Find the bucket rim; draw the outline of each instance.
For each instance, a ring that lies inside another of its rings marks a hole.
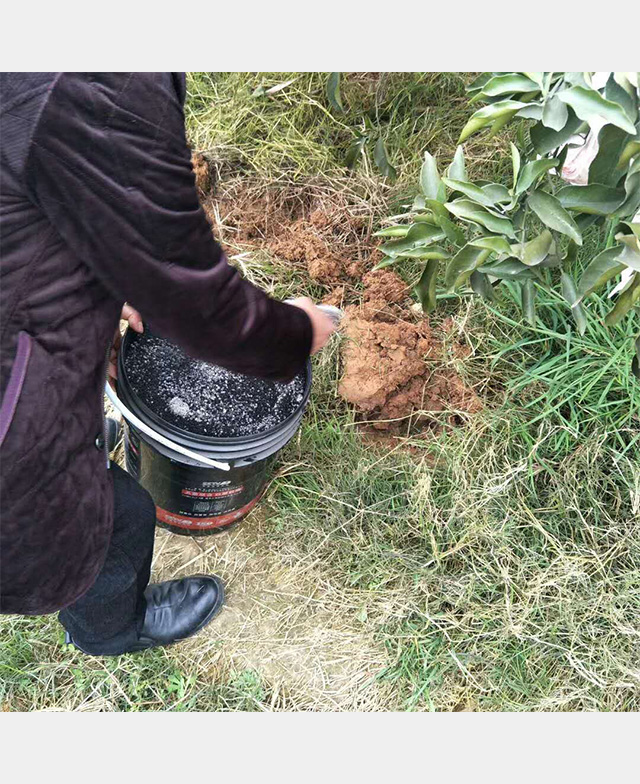
[[[159,434],[169,437],[186,446],[200,448],[206,445],[221,448],[249,446],[261,441],[275,439],[304,412],[310,396],[312,381],[312,369],[310,357],[305,364],[305,384],[302,401],[287,418],[277,425],[269,429],[253,435],[226,437],[216,437],[196,434],[165,421],[144,403],[133,390],[127,376],[125,365],[125,356],[131,345],[138,338],[139,334],[127,326],[118,355],[118,374],[116,383],[118,394],[126,405],[147,425],[157,430]]]

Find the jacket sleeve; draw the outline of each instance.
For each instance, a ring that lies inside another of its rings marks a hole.
[[[312,340],[311,322],[304,311],[272,299],[245,280],[227,262],[200,205],[185,134],[182,101],[171,74],[64,74],[57,77],[34,131],[25,169],[26,185],[31,198],[40,206],[69,249],[88,265],[116,299],[131,303],[156,332],[176,342],[193,356],[222,365],[228,369],[267,378],[290,378],[301,369],[309,354]]]

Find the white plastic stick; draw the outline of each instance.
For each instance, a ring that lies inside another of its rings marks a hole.
[[[119,398],[109,383],[105,383],[105,392],[107,396],[116,409],[122,414],[124,418],[152,439],[170,449],[183,455],[206,465],[220,470],[227,471],[231,468],[229,464],[216,461],[173,442],[155,431],[148,426],[126,407]]]

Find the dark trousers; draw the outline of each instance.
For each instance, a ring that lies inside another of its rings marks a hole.
[[[114,491],[114,520],[112,536],[104,565],[92,587],[77,601],[59,613],[59,619],[74,641],[91,653],[120,652],[136,641],[145,610],[144,591],[149,581],[155,533],[156,512],[151,496],[128,474],[113,462],[110,469],[112,474]]]

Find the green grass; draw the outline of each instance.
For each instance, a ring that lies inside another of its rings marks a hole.
[[[345,165],[347,151],[357,132],[368,132],[374,141],[380,133],[385,140],[390,161],[399,172],[397,190],[414,186],[420,169],[422,156],[427,149],[448,164],[455,151],[457,139],[468,114],[465,90],[466,74],[452,73],[342,74],[342,91],[345,114],[332,110],[326,96],[327,73],[278,73],[191,73],[188,82],[187,122],[192,146],[206,155],[224,177],[236,172],[274,183],[293,182],[318,177],[334,180],[347,176],[366,189],[384,186],[369,154],[357,167],[358,174],[351,174]],[[495,154],[497,150],[506,150],[506,139],[467,144],[466,152],[471,174],[506,171],[510,163]],[[258,86],[269,88],[291,81],[291,85],[270,96],[254,97],[253,92]]]
[[[554,397],[532,409],[513,400],[511,386],[520,384],[523,365],[538,384],[536,365],[546,367],[546,348],[535,342],[527,348],[529,363],[518,364],[495,354],[495,315],[476,302],[468,330],[476,338],[477,365],[486,363],[506,390],[504,400],[460,429],[446,431],[429,443],[414,438],[412,455],[389,446],[387,455],[363,447],[346,412],[338,417],[332,395],[334,378],[328,377],[324,404],[316,397],[315,416],[307,422],[295,459],[300,467],[281,480],[272,501],[278,539],[295,540],[302,556],[312,552],[335,581],[341,579],[345,591],[357,587],[369,622],[374,624],[393,661],[377,676],[394,684],[397,702],[391,708],[452,710],[637,710],[640,706],[638,619],[640,608],[640,490],[637,449],[620,445],[619,412],[598,404],[602,389],[594,384],[579,402],[592,416],[550,449],[550,434],[567,426],[553,419]],[[628,357],[622,352],[593,361],[593,368],[581,368],[583,392],[607,364],[619,387],[634,393],[627,403],[626,428],[637,434],[638,391],[626,385]],[[505,342],[523,332],[502,316]],[[558,383],[562,383],[563,369],[557,368]],[[547,367],[547,384],[554,381]]]
[[[281,602],[295,606],[295,617],[277,605],[277,632],[262,632],[268,654],[274,644],[291,644],[315,602],[324,602],[317,632],[335,629],[333,640],[354,639],[353,646],[369,646],[383,663],[354,680],[345,705],[380,710],[640,710],[640,546],[639,385],[629,375],[633,318],[608,331],[601,324],[605,300],[589,299],[589,326],[583,338],[573,332],[566,306],[553,295],[539,292],[536,328],[521,324],[517,294],[504,288],[499,307],[464,297],[444,300],[436,318],[452,314],[455,335],[464,336],[474,352],[455,366],[486,402],[485,410],[452,429],[446,413],[438,415],[441,432],[431,437],[400,437],[375,445],[362,436],[352,412],[335,394],[340,372],[338,343],[315,360],[314,395],[298,438],[286,450],[280,472],[263,505],[265,523],[248,520],[245,530],[255,529],[240,575],[262,558],[291,580]],[[413,188],[425,147],[447,161],[468,111],[463,102],[463,78],[457,74],[347,75],[342,86],[347,115],[333,116],[324,97],[325,74],[191,74],[187,112],[191,139],[214,163],[222,181],[241,177],[273,188],[327,179],[326,187],[375,195],[379,214]],[[55,616],[35,619],[5,617],[0,620],[0,705],[9,710],[219,710],[328,709],[333,703],[317,692],[275,677],[266,657],[248,664],[236,657],[235,638],[199,636],[192,643],[111,660],[91,659],[63,646]],[[400,180],[392,190],[369,167],[354,175],[343,169],[344,153],[364,114],[378,118]],[[249,277],[281,296],[323,293],[300,271],[259,251],[237,261]],[[503,175],[510,167],[499,156],[506,139],[470,147],[473,176]],[[269,98],[251,98],[254,87],[279,84],[296,76],[296,82]],[[249,589],[250,612],[261,618],[267,598]],[[226,550],[217,561],[198,561],[202,568],[227,569]],[[338,657],[327,642],[326,662]],[[331,682],[329,664],[321,676]],[[233,539],[231,553],[243,543]]]
[[[18,618],[2,620],[3,635],[0,644],[0,704],[5,711],[43,710],[54,708],[60,710],[111,711],[184,711],[196,710],[219,711],[239,710],[246,711],[263,710],[269,695],[258,674],[250,669],[231,672],[220,682],[205,678],[196,661],[188,663],[181,657],[176,655],[177,649],[157,649],[135,656],[99,659],[86,657],[71,646],[64,646],[55,616],[35,619]]]

